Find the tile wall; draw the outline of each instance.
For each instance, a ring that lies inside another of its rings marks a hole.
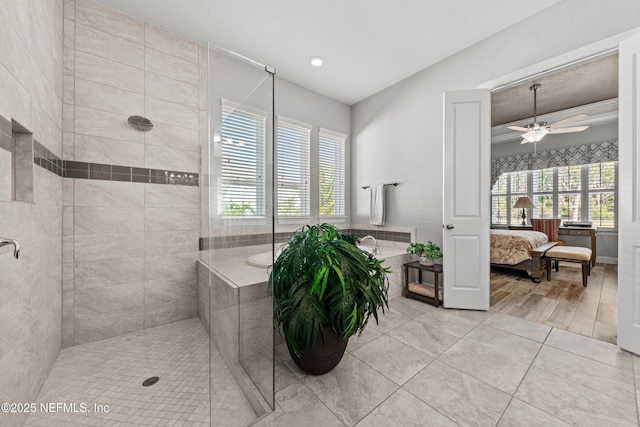
[[[63,347],[81,344],[194,316],[197,312],[197,278],[195,262],[198,258],[199,216],[199,138],[207,129],[200,124],[206,102],[206,50],[195,43],[87,0],[65,0],[63,146],[65,164],[63,226]],[[126,119],[133,114],[146,117],[154,123],[152,131],[142,132],[129,127]]]
[[[33,402],[59,353],[61,340],[62,177],[53,172],[55,162],[43,161],[23,163],[24,169],[13,171],[14,155],[13,133],[19,130],[27,154],[32,158],[36,154],[49,158],[62,158],[62,114],[63,4],[57,0],[40,0],[35,2],[17,1],[1,1],[0,7],[0,236],[19,240],[21,247],[20,259],[13,259],[11,246],[0,247],[0,402]],[[0,413],[0,426],[17,426],[24,424],[27,413]],[[28,183],[24,189],[30,196],[27,201],[15,201],[13,184],[25,184],[24,180],[14,181],[16,175],[27,178]]]

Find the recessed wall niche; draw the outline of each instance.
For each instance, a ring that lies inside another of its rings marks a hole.
[[[11,122],[0,115],[0,201],[9,201],[13,200],[13,166],[12,162],[13,154],[13,144],[11,126]]]
[[[33,177],[34,155],[34,142],[32,133],[15,121],[12,121],[13,160],[12,170],[13,172],[13,190],[12,199],[16,201],[33,202]]]

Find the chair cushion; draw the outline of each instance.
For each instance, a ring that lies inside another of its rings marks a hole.
[[[545,255],[549,258],[560,258],[579,261],[587,261],[591,259],[592,252],[591,249],[583,247],[563,246],[555,246],[548,250]]]

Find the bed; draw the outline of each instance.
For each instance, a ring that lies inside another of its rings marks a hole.
[[[546,267],[546,259],[545,255],[546,251],[557,244],[556,242],[549,242],[546,234],[535,231],[505,230],[490,230],[490,259],[491,265],[497,267],[514,269],[527,271],[535,283],[539,283],[544,276]]]

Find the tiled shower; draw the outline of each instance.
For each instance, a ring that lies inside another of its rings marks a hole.
[[[0,7],[0,39],[8,41],[0,55],[0,227],[2,237],[17,239],[22,247],[20,259],[12,258],[8,247],[0,249],[0,399],[4,402],[40,402],[66,398],[107,399],[110,393],[134,393],[149,412],[162,392],[145,394],[138,379],[150,367],[165,373],[156,387],[168,387],[172,392],[189,393],[188,403],[170,410],[160,401],[167,419],[209,424],[209,407],[218,419],[234,420],[229,414],[244,410],[243,424],[274,403],[264,399],[238,360],[240,352],[226,347],[239,341],[214,343],[203,360],[201,351],[210,347],[207,331],[240,332],[236,324],[225,330],[228,320],[239,322],[237,298],[227,320],[218,316],[226,295],[209,292],[211,279],[201,276],[199,308],[197,260],[205,260],[208,267],[215,262],[207,246],[220,230],[209,221],[208,81],[209,49],[201,45],[87,0],[44,0],[35,2],[1,2]],[[1,425],[44,425],[48,422],[84,424],[88,420],[68,415],[58,418],[18,412],[0,414]],[[124,400],[119,401],[123,410],[102,419],[143,423],[145,418]],[[146,133],[133,128],[126,122],[132,114],[151,118],[154,128]],[[94,392],[70,391],[70,384],[82,384],[92,377]],[[248,403],[242,391],[259,397]],[[273,374],[261,380],[268,390]],[[204,417],[201,395],[208,395]],[[199,378],[176,378],[176,372]],[[176,406],[182,395],[173,396]],[[270,317],[268,298],[265,314]]]

